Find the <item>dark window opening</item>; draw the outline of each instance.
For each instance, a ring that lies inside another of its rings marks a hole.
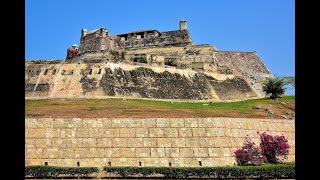
[[[80,162],[77,162],[77,166],[80,167]]]
[[[202,166],[202,162],[200,160],[199,162],[199,166]]]
[[[70,71],[69,75],[73,75],[73,71],[74,73],[73,69],[72,71]]]
[[[52,75],[55,75],[56,73],[56,69],[54,69]]]
[[[123,75],[126,75],[125,71],[123,69]]]
[[[46,69],[44,73],[44,75],[47,75],[48,69]]]
[[[89,75],[93,74],[92,73],[92,69],[90,69]]]
[[[100,68],[97,74],[101,74],[101,70]]]
[[[31,70],[29,70],[28,73],[31,73]]]
[[[38,70],[36,74],[39,75],[40,74],[40,70]]]
[[[170,168],[172,165],[172,163],[170,161],[169,164]]]
[[[139,166],[142,166],[142,164],[143,163],[139,162]]]
[[[111,162],[108,162],[108,166],[111,166]]]
[[[48,162],[45,162],[44,165],[47,166],[48,166]]]
[[[62,75],[64,75],[66,71],[67,70],[62,70],[61,76]]]

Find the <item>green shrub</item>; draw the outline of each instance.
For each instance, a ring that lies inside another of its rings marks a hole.
[[[294,164],[267,164],[260,166],[239,166],[217,167],[113,167],[107,166],[102,169],[107,173],[114,173],[124,178],[132,177],[133,176],[144,177],[156,174],[159,174],[163,175],[163,178],[295,178],[295,168]]]
[[[65,167],[47,166],[39,165],[37,166],[25,166],[25,176],[31,176],[37,178],[55,178],[59,176],[59,175],[63,175],[75,177],[86,177],[90,175],[91,174],[96,173],[98,172],[98,168],[94,167]]]

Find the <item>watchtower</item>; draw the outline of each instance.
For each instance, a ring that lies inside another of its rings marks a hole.
[[[180,30],[186,30],[187,28],[187,21],[183,18],[182,18],[179,23],[180,25]]]

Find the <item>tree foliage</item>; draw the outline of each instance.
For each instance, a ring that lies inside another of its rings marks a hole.
[[[281,95],[285,93],[286,88],[284,87],[286,84],[284,78],[278,77],[267,77],[262,83],[262,90],[267,94],[265,95],[270,95],[270,98],[273,99],[279,98]]]

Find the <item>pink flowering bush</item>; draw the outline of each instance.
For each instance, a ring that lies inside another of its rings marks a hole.
[[[244,146],[240,149],[239,149],[234,152],[236,157],[237,164],[241,166],[256,166],[261,164],[265,162],[267,162],[267,160],[265,156],[263,156],[258,146],[253,142],[251,140],[248,136],[247,138],[246,136]]]
[[[267,132],[262,132],[264,133],[260,134],[261,141],[260,146],[262,154],[266,157],[269,163],[282,163],[285,158],[286,160],[289,152],[289,148],[288,141],[283,135],[281,136],[272,136],[266,133]]]

